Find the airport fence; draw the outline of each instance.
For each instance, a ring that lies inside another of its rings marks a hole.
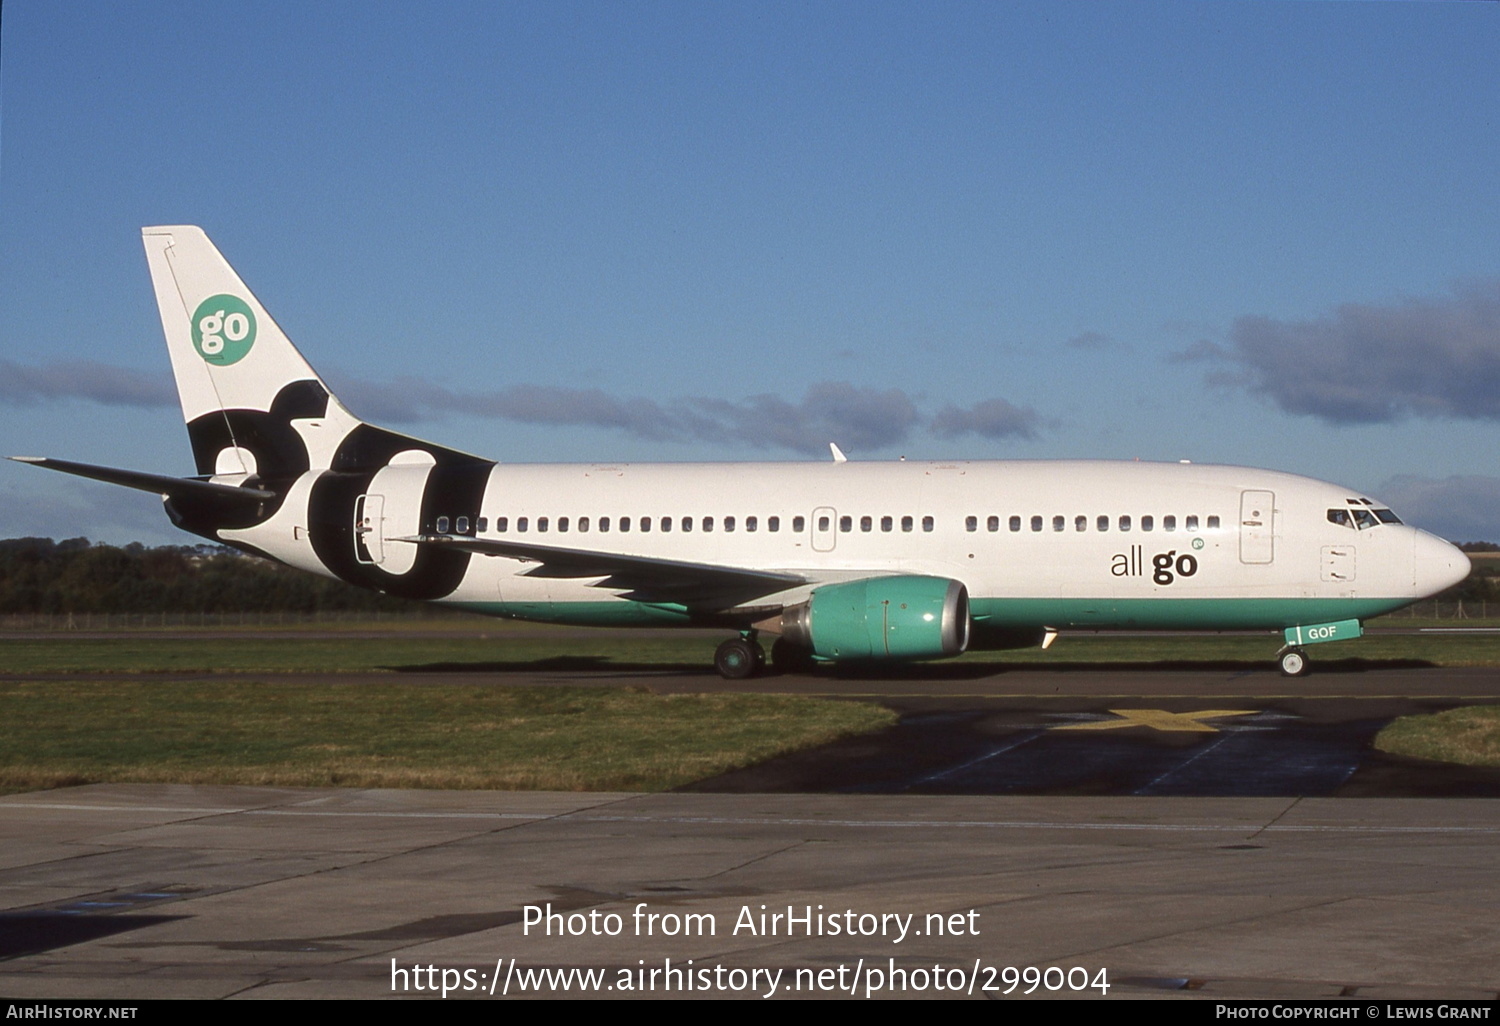
[[[1388,615],[1387,619],[1468,620],[1482,620],[1489,619],[1491,615],[1500,617],[1500,602],[1492,614],[1487,599],[1471,600],[1426,600]]]

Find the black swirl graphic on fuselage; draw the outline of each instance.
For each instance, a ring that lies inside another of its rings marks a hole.
[[[430,454],[435,461],[426,482],[421,501],[420,531],[432,533],[438,516],[465,517],[476,521],[493,462],[430,444],[369,425],[360,425],[346,438],[333,459],[333,470],[323,474],[314,484],[309,501],[309,528],[314,552],[329,570],[347,582],[406,598],[430,601],[451,594],[461,583],[471,558],[467,553],[419,546],[412,568],[401,574],[389,574],[377,564],[359,561],[354,526],[355,512],[359,499],[369,491],[373,478],[396,453],[416,450]]]
[[[359,499],[368,493],[373,478],[398,452],[427,452],[434,460],[421,501],[421,532],[433,532],[437,516],[477,518],[493,462],[362,423],[349,433],[331,459],[332,466],[314,482],[308,501],[307,526],[313,551],[330,572],[349,583],[412,599],[431,600],[451,594],[461,583],[471,557],[465,553],[420,547],[409,571],[397,575],[385,571],[377,564],[359,561],[353,520]],[[217,532],[249,528],[265,522],[280,509],[295,480],[310,471],[311,461],[305,442],[291,422],[326,417],[330,395],[318,381],[309,379],[289,383],[278,392],[269,411],[235,409],[209,412],[189,423],[188,430],[199,475],[213,475],[219,452],[234,445],[253,453],[257,466],[255,482],[276,493],[276,497],[256,505],[198,496],[174,498],[166,508],[176,526],[215,541],[227,541]],[[227,543],[273,559],[275,555],[238,539]]]

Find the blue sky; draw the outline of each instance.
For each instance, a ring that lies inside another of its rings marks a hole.
[[[1178,458],[1274,467],[1343,483],[1454,539],[1500,537],[1500,189],[1500,82],[1494,73],[1500,4],[921,3],[120,4],[8,1],[0,25],[0,449],[185,475],[192,471],[138,238],[142,224],[200,223],[350,408],[364,417],[505,461],[822,459],[834,439],[855,458]],[[152,498],[7,463],[0,467],[0,534],[180,542]]]

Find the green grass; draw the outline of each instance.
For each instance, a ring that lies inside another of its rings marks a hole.
[[[1437,714],[1402,717],[1394,721],[1378,734],[1374,745],[1379,750],[1399,755],[1471,766],[1500,767],[1500,706],[1473,706],[1448,710]]]
[[[538,687],[406,686],[400,684],[316,685],[234,682],[155,682],[123,679],[99,682],[47,681],[0,684],[0,788],[17,790],[96,782],[148,782],[292,786],[584,790],[663,790],[852,733],[881,729],[896,721],[893,712],[868,704],[771,695],[656,695],[635,689]]]
[[[519,667],[555,658],[612,660],[616,664],[710,664],[715,641],[689,638],[638,638],[600,631],[597,635],[556,637],[524,635],[516,637],[396,635],[385,638],[264,638],[253,633],[215,638],[165,638],[133,634],[107,639],[0,640],[0,672],[27,674],[67,672],[116,673],[242,671],[260,673],[343,671],[354,672],[460,664]]]
[[[106,639],[0,640],[0,671],[13,674],[86,673],[109,675],[107,680],[0,682],[0,792],[99,781],[281,785],[657,791],[895,721],[882,707],[777,695],[654,695],[638,689],[405,685],[398,670],[482,671],[708,668],[717,634],[592,631],[479,621],[467,631],[394,631],[384,637],[265,637],[255,629],[221,632],[219,637],[161,637],[144,630]],[[1279,636],[1063,636],[1051,649],[969,653],[961,662],[996,667],[1069,668],[1090,665],[1236,665],[1271,668]],[[1500,765],[1500,709],[1471,709],[1395,722],[1376,744],[1385,751],[1476,765]],[[1399,635],[1309,647],[1314,666],[1350,660],[1448,666],[1500,666],[1500,635]],[[232,670],[273,675],[265,681],[141,681],[132,674]],[[334,685],[299,685],[275,680],[275,673],[368,672],[366,681]]]

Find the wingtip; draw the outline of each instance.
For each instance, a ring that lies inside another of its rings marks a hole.
[[[33,464],[40,464],[45,462],[47,458],[36,456],[8,456],[7,459],[18,462]]]

